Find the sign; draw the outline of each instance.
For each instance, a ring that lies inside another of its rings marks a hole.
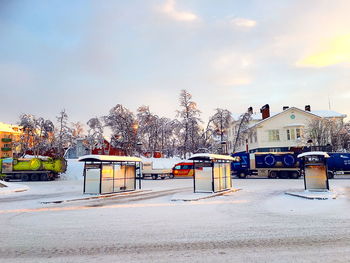
[[[13,171],[13,159],[11,158],[5,158],[7,159],[3,159],[2,162],[2,173],[8,173]]]

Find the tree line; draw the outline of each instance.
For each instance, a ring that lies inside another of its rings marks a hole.
[[[176,119],[159,116],[151,111],[150,106],[141,105],[135,113],[120,104],[112,107],[106,115],[91,118],[86,122],[87,128],[86,133],[81,122],[69,123],[67,111],[63,110],[56,117],[56,122],[29,114],[22,114],[18,123],[22,128],[22,133],[19,141],[15,143],[14,147],[19,150],[18,155],[22,156],[29,152],[35,155],[44,155],[48,152],[55,156],[63,156],[66,149],[75,146],[77,139],[83,139],[89,149],[104,149],[104,141],[108,135],[111,146],[122,150],[128,155],[159,151],[166,157],[179,156],[185,158],[196,152],[223,152],[222,142],[227,141],[227,132],[232,119],[230,110],[217,108],[206,124],[201,117],[201,112],[189,91],[181,90],[179,97],[179,108],[176,112]]]

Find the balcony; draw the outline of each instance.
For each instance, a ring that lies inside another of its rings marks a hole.
[[[2,138],[1,141],[4,142],[10,142],[13,140],[10,138]]]
[[[5,152],[13,150],[12,149],[8,147],[3,147],[2,146],[1,151]]]

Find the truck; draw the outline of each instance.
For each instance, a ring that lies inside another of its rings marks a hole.
[[[241,152],[239,153],[232,154],[232,156],[235,160],[231,164],[231,171],[239,178],[245,178],[249,175],[256,175],[271,178],[289,178],[296,179],[301,176],[300,163],[302,161],[297,158],[297,154],[293,152],[259,152],[251,153]]]
[[[151,177],[154,181],[155,180],[159,178],[164,179],[167,177],[172,178],[174,177],[172,171],[172,169],[168,169],[154,168],[153,166],[153,162],[143,162],[142,174],[141,178],[143,179],[147,177]]]
[[[326,159],[327,161],[328,174],[328,178],[334,178],[335,175],[340,174],[350,174],[350,153],[329,152],[328,154],[330,157]]]
[[[65,159],[61,158],[45,158],[41,157],[39,158],[8,158],[0,159],[0,176],[6,181],[12,180],[33,181],[44,181],[53,180],[58,177],[58,175],[65,172],[67,168],[67,163]]]
[[[302,160],[298,158],[296,153],[292,152],[259,152],[251,153],[242,152],[233,154],[234,160],[231,165],[231,171],[239,178],[245,178],[250,175],[255,175],[264,176],[270,178],[290,178],[297,179],[302,175],[303,171],[301,170]],[[327,169],[328,178],[334,178],[335,175],[340,174],[350,174],[350,153],[344,153],[328,152],[329,158],[327,158]]]

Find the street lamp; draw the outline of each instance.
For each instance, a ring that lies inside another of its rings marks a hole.
[[[227,154],[227,148],[226,150],[227,145],[226,141],[221,141],[222,148],[221,146],[222,153]]]
[[[141,148],[143,144],[141,143],[143,142],[137,142],[136,144],[137,148],[138,156],[141,157],[141,151],[142,149]]]

